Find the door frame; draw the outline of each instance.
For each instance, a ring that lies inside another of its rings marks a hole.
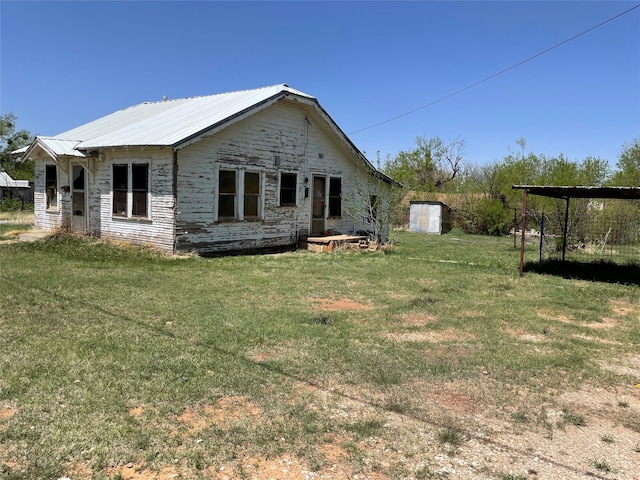
[[[316,175],[312,175],[310,217],[310,221],[309,234],[312,235],[321,234],[326,230],[327,208],[328,208],[327,195],[328,181],[327,183],[328,176],[324,175]],[[316,180],[321,180],[324,184],[324,188],[322,200],[323,204],[322,211],[322,217],[314,217],[314,210],[316,198],[315,194],[316,190]],[[314,229],[314,225],[318,225],[321,223],[322,227],[320,230]]]
[[[70,174],[71,178],[70,185],[71,203],[70,201],[71,217],[71,230],[75,232],[86,232],[88,225],[88,176],[86,168],[81,163],[71,163]],[[74,196],[76,191],[82,192],[83,195],[82,216],[76,216],[75,201]],[[83,189],[77,189],[74,187],[75,173],[76,168],[81,168],[83,177]]]

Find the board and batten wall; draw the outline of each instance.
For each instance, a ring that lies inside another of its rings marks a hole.
[[[291,246],[296,244],[299,233],[310,229],[313,175],[342,178],[343,205],[341,218],[326,219],[325,229],[343,233],[352,233],[356,228],[353,222],[346,214],[343,193],[352,190],[355,176],[365,174],[360,161],[335,135],[313,108],[296,101],[282,100],[177,152],[177,176],[176,251],[210,253]],[[261,186],[262,218],[257,220],[235,221],[218,221],[216,216],[218,176],[220,169],[260,172]],[[279,181],[281,172],[297,174],[296,206],[279,206]]]

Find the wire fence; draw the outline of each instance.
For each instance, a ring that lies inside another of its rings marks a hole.
[[[564,200],[558,201],[556,210],[545,212],[528,212],[529,215],[538,221],[539,229],[530,240],[539,241],[540,260],[567,260],[584,262],[605,261],[623,265],[628,264],[640,265],[640,200],[631,200],[609,199],[605,200],[583,199],[571,199],[568,219],[565,223],[566,205]]]

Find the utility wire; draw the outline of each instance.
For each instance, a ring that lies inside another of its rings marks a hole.
[[[551,51],[580,37],[640,7],[640,3],[629,9],[606,20],[555,45],[513,65],[472,84],[465,87],[431,102],[396,116],[369,126],[350,132],[348,136],[357,133],[388,123],[416,112],[422,109],[429,107],[461,93],[466,91],[492,79],[524,64]]]

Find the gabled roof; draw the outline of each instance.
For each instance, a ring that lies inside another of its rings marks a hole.
[[[23,153],[22,158],[28,158],[31,153],[35,148],[39,147],[43,150],[50,156],[53,158],[63,155],[67,156],[80,157],[82,158],[87,156],[82,152],[74,148],[79,144],[79,140],[66,140],[53,137],[38,137],[34,141]]]
[[[377,171],[322,107],[315,97],[294,89],[285,84],[213,95],[143,103],[129,107],[52,137],[37,137],[22,158],[27,158],[38,146],[54,159],[63,156],[84,157],[102,148],[158,146],[180,149],[206,136],[214,133],[234,122],[265,108],[284,98],[292,98],[315,109],[341,141],[369,168],[386,182],[393,183],[392,179]]]
[[[314,97],[282,84],[263,88],[204,96],[154,102],[147,102],[126,108],[53,137],[60,140],[76,140],[75,150],[88,150],[109,147],[146,146],[162,146],[177,147],[182,143],[205,133],[237,116],[288,95],[294,95],[315,101]]]

